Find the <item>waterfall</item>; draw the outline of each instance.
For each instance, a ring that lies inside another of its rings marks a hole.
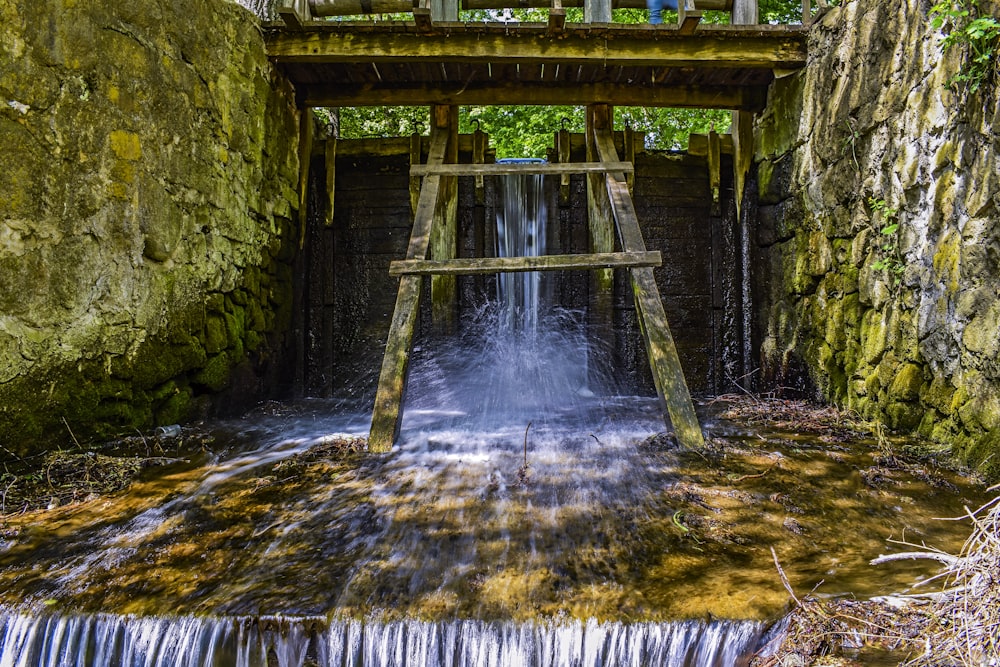
[[[472,621],[424,622],[415,620],[391,621],[326,620],[313,618],[262,617],[258,618],[137,617],[103,614],[62,616],[0,610],[0,666],[5,667],[268,667],[339,666],[376,667],[593,667],[662,665],[668,667],[737,667],[746,663],[765,637],[765,624],[753,621],[729,621],[628,624],[590,620],[547,624]]]
[[[499,179],[500,203],[497,212],[497,233],[496,256],[501,257],[524,257],[545,255],[547,251],[547,210],[544,194],[544,176],[537,174],[511,174]],[[500,273],[497,280],[498,299],[504,310],[505,315],[504,322],[511,332],[522,332],[528,335],[537,333],[540,310],[546,303],[543,293],[543,272]]]

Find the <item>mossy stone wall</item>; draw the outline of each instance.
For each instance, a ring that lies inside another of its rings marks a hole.
[[[770,104],[756,128],[759,217],[757,235],[757,282],[762,368],[770,386],[790,386],[803,377],[824,397],[902,431],[917,432],[950,445],[971,464],[979,465],[995,476],[1000,472],[1000,213],[1000,105],[996,86],[973,93],[950,89],[947,84],[963,62],[960,50],[941,51],[941,33],[930,26],[928,1],[854,0],[824,13],[810,30],[808,68],[775,83]],[[982,2],[984,14],[1000,14],[997,2]]]
[[[291,91],[268,64],[256,16],[227,0],[169,1],[0,0],[0,391],[0,442],[9,453],[65,444],[70,429],[80,440],[187,420],[218,405],[219,392],[249,397],[280,381],[282,335],[291,319],[291,261],[297,245],[292,217],[296,204],[298,118]]]

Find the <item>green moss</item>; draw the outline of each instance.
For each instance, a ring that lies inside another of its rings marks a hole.
[[[225,388],[229,382],[231,363],[229,356],[225,353],[220,353],[209,358],[205,366],[192,376],[192,382],[203,386],[212,391],[219,391]]]
[[[924,382],[924,375],[923,368],[917,364],[907,363],[898,372],[892,382],[889,389],[890,398],[897,401],[905,401],[903,402],[916,401],[920,396],[920,392]]]
[[[179,387],[172,382],[173,386],[170,392],[157,407],[155,414],[155,423],[159,425],[182,423],[189,418],[191,410],[191,390],[187,387]]]

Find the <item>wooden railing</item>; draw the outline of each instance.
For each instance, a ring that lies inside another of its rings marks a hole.
[[[289,28],[300,29],[305,22],[317,19],[342,16],[383,15],[412,13],[417,24],[427,25],[436,21],[459,21],[459,10],[549,9],[549,23],[561,26],[565,23],[565,8],[584,7],[584,23],[611,23],[611,10],[620,8],[646,9],[646,0],[279,0],[278,12]],[[733,14],[732,24],[741,25],[756,24],[758,20],[757,0],[679,0],[678,25],[683,32],[693,32],[700,21],[702,11],[724,11]],[[802,23],[807,24],[811,18],[811,0],[802,0]]]

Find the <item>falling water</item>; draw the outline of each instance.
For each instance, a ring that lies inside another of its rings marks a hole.
[[[513,174],[499,180],[500,204],[497,213],[497,244],[496,253],[498,257],[523,257],[547,255],[547,209],[544,197],[544,176],[536,174]],[[543,274],[537,272],[503,273],[498,276],[498,300],[503,305],[502,312],[504,316],[502,322],[511,333],[522,332],[531,335],[537,333],[539,316],[544,315],[543,308],[549,306],[543,295]]]
[[[823,444],[753,433],[714,434],[751,443],[717,460],[684,452],[650,436],[663,429],[655,397],[618,396],[600,355],[588,345],[583,314],[564,311],[546,297],[545,275],[515,274],[456,340],[424,348],[416,357],[400,440],[388,457],[337,453],[336,444],[366,434],[368,414],[319,401],[216,426],[205,441],[213,454],[177,464],[120,496],[58,510],[16,536],[0,540],[0,666],[299,667],[481,666],[604,667],[623,665],[718,667],[745,665],[767,640],[767,619],[780,615],[787,599],[763,544],[776,544],[790,575],[834,585],[848,547],[861,575],[839,590],[858,591],[873,582],[866,559],[885,545],[883,531],[933,493],[915,483],[898,486],[899,502],[865,492],[857,472],[871,453],[827,452]],[[505,203],[499,229],[523,229],[532,240],[502,240],[507,254],[545,251],[544,210],[533,213],[531,224],[514,221],[515,206]],[[506,187],[513,201],[542,201],[540,186]],[[952,508],[926,508],[926,517],[952,514],[962,501],[954,495]],[[788,529],[812,523],[802,537]],[[810,512],[807,502],[829,503]]]

